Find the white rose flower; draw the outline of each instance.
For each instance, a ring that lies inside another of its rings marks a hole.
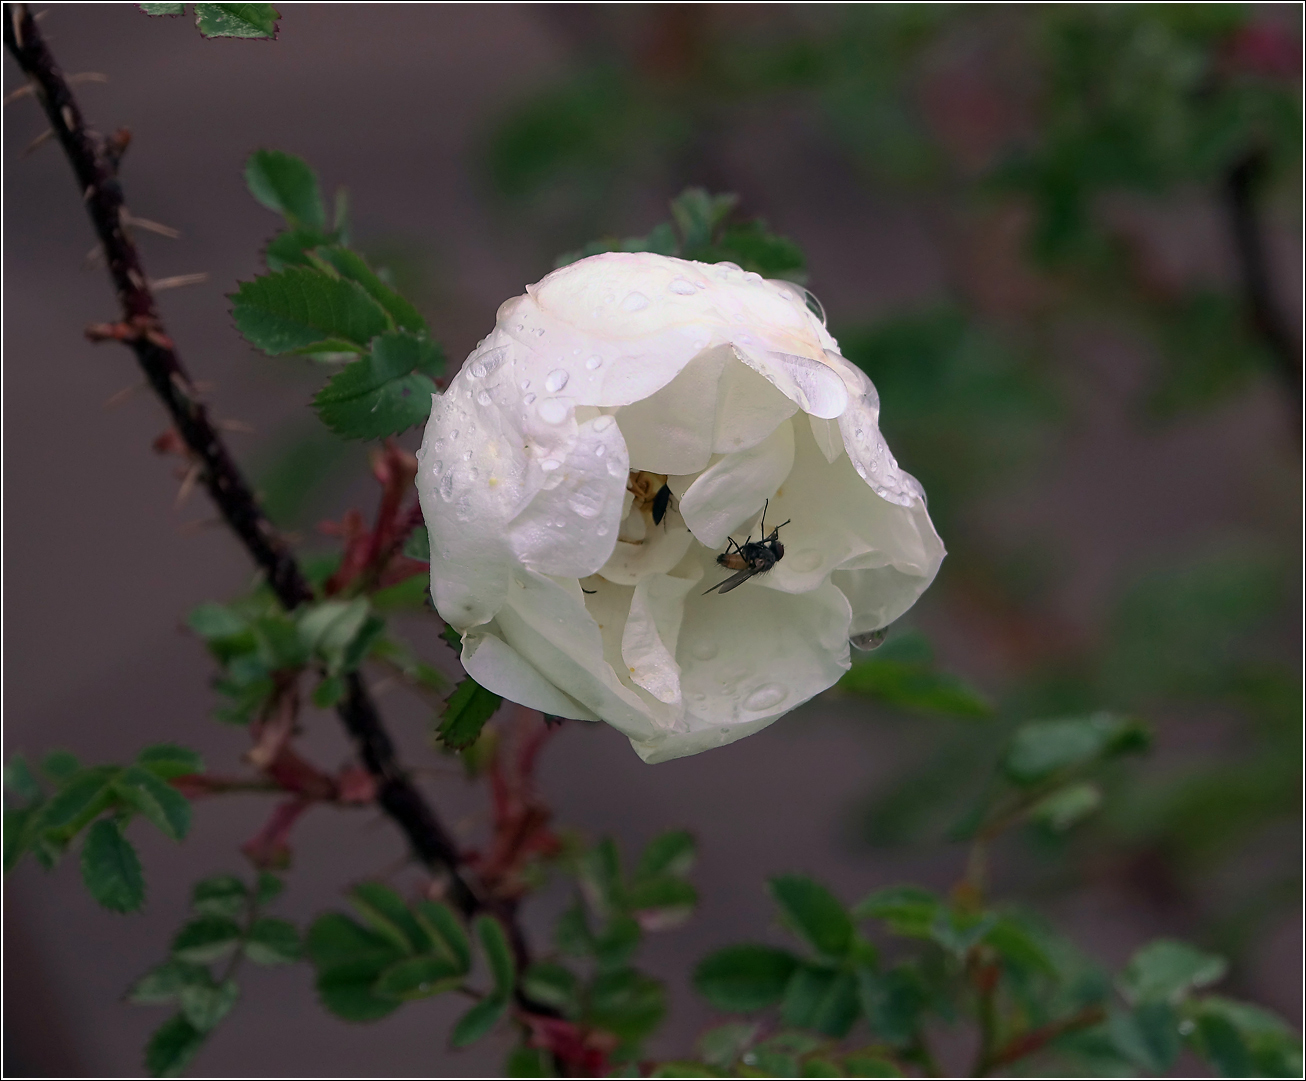
[[[462,636],[464,667],[480,684],[515,702],[566,718],[605,721],[625,733],[645,762],[664,761],[723,745],[759,730],[836,682],[849,665],[849,643],[891,623],[910,607],[933,579],[944,554],[916,480],[901,470],[878,432],[879,397],[867,376],[843,357],[801,289],[723,264],[709,265],[645,253],[608,253],[558,269],[499,309],[496,326],[434,403],[421,450],[417,484],[430,537],[432,594],[438,611]],[[781,523],[775,567],[724,594],[710,591],[732,573],[717,561],[730,542],[762,541],[760,518],[765,507],[768,533]]]

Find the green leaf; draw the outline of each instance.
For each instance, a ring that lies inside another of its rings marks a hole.
[[[694,988],[716,1008],[729,1012],[746,1012],[761,1009],[780,1001],[798,963],[796,958],[788,952],[767,946],[746,944],[727,947],[710,955],[699,963],[694,970],[693,980]]]
[[[445,903],[421,899],[416,903],[414,914],[428,935],[436,952],[443,952],[464,974],[471,969],[471,946],[466,932],[459,919]]]
[[[14,754],[4,768],[3,783],[5,791],[13,794],[25,802],[34,802],[42,797],[42,789],[22,756]]]
[[[1244,1077],[1257,1076],[1259,1072],[1255,1070],[1251,1052],[1238,1029],[1226,1018],[1213,1014],[1204,1014],[1197,1019],[1193,1042],[1199,1053],[1216,1067],[1220,1075],[1226,1077]]]
[[[256,888],[256,903],[261,907],[267,904],[278,896],[284,889],[284,882],[273,874],[266,871],[261,871],[258,876]]]
[[[198,606],[190,612],[187,618],[187,624],[194,633],[206,640],[222,639],[235,637],[247,631],[250,624],[246,618],[228,607],[214,603],[206,603]]]
[[[506,998],[511,995],[515,982],[515,963],[512,952],[502,926],[496,918],[482,915],[476,918],[473,924],[473,930],[489,963],[494,982],[496,993]]]
[[[579,993],[579,982],[575,974],[565,966],[552,962],[535,962],[525,973],[522,980],[522,991],[532,1001],[559,1011],[564,1017],[573,1018],[577,1016],[580,1010]]]
[[[602,917],[621,909],[622,877],[620,855],[615,843],[611,838],[605,838],[582,855],[577,867],[577,874],[580,886],[593,910]]]
[[[309,252],[333,239],[316,230],[299,228],[286,230],[276,235],[268,242],[263,251],[264,261],[269,271],[278,272],[293,266],[314,267]]]
[[[503,1069],[505,1078],[536,1078],[557,1076],[551,1055],[546,1050],[518,1045],[510,1052]]]
[[[321,709],[328,709],[334,706],[344,698],[346,691],[345,678],[341,675],[337,674],[324,677],[314,689],[311,696],[312,704]]]
[[[695,857],[695,841],[693,835],[686,831],[681,830],[664,833],[653,839],[644,849],[635,872],[634,880],[652,879],[663,875],[684,876],[691,870]]]
[[[158,1004],[174,1001],[184,987],[194,984],[211,984],[211,976],[207,968],[174,959],[170,959],[150,970],[136,982],[126,995],[128,1001],[139,1004]]]
[[[137,6],[148,15],[156,17],[161,16],[181,16],[184,12],[184,3],[138,3]]]
[[[139,765],[165,781],[175,777],[204,772],[204,764],[200,755],[192,750],[173,744],[165,743],[150,746],[141,751],[136,760]]]
[[[228,979],[220,985],[188,984],[181,989],[178,997],[181,1012],[198,1032],[210,1032],[234,1006],[240,994],[235,980]]]
[[[639,1041],[651,1034],[659,1025],[666,1011],[664,990],[659,982],[631,969],[600,973],[591,983],[588,996],[587,1022],[616,1036],[625,1041]]]
[[[1281,1077],[1298,1077],[1302,1075],[1302,1041],[1283,1020],[1267,1011],[1252,1005],[1211,995],[1194,1003],[1197,1027],[1191,1037],[1199,1052],[1215,1063],[1225,1074],[1230,1075],[1217,1057],[1225,1058],[1231,1067],[1239,1065],[1236,1051],[1229,1046],[1228,1035],[1220,1024],[1210,1025],[1211,1021],[1221,1022],[1234,1028],[1251,1057],[1254,1068],[1247,1073],[1256,1076]]]
[[[1154,1072],[1163,1073],[1170,1069],[1178,1055],[1181,1045],[1177,1016],[1173,1008],[1165,1001],[1151,1001],[1142,1003],[1132,1011],[1113,1010],[1108,1018],[1107,1031],[1112,1044],[1118,1052],[1135,1064]]]
[[[641,924],[631,916],[621,914],[612,917],[602,931],[594,937],[593,946],[594,957],[599,969],[605,971],[625,967],[633,956],[639,945],[641,937]]]
[[[293,963],[301,959],[302,949],[299,935],[293,924],[281,919],[266,917],[255,920],[248,932],[244,945],[244,954],[256,963],[268,965]]]
[[[367,923],[396,947],[406,953],[425,953],[432,944],[426,933],[400,895],[388,886],[378,882],[362,882],[350,891],[350,899]]]
[[[117,824],[110,819],[101,819],[93,824],[88,832],[81,854],[82,876],[87,889],[100,905],[112,911],[124,913],[138,910],[144,902],[145,886],[141,866],[134,848],[122,834]]]
[[[785,875],[772,878],[769,883],[769,892],[780,907],[785,922],[819,954],[832,958],[840,958],[846,955],[852,944],[854,933],[853,923],[843,906],[829,891],[811,879],[800,875]]]
[[[397,946],[392,937],[374,932],[341,913],[327,913],[315,920],[309,930],[305,943],[308,956],[316,967],[325,970],[347,965],[372,965],[373,976],[408,952],[406,947]]]
[[[843,1057],[843,1067],[847,1077],[903,1077],[903,1073],[894,1063],[880,1056],[863,1052],[853,1052]]]
[[[196,3],[195,8],[197,28],[204,37],[264,38],[275,38],[279,13],[271,4],[259,3]]]
[[[932,715],[963,717],[983,717],[994,712],[987,699],[956,676],[935,671],[931,664],[899,660],[892,657],[878,656],[856,661],[838,683],[841,689],[868,697],[900,709]]]
[[[296,621],[299,633],[306,648],[325,661],[332,670],[340,667],[346,650],[364,626],[369,616],[368,599],[360,597],[350,601],[329,600],[304,608]]]
[[[317,269],[292,267],[245,282],[229,297],[234,303],[233,314],[238,328],[251,344],[269,354],[334,350],[365,352],[368,342],[390,329],[390,320],[382,308],[357,283],[329,276]]]
[[[401,1000],[378,996],[372,988],[381,971],[369,962],[354,962],[319,971],[315,984],[319,998],[325,1008],[345,1020],[355,1022],[377,1021],[391,1013],[401,1005]]]
[[[485,724],[502,705],[502,697],[480,686],[475,680],[468,676],[460,682],[447,701],[443,718],[438,731],[440,739],[448,746],[454,749],[463,749],[475,743]]]
[[[180,929],[172,941],[171,952],[175,958],[195,964],[207,964],[225,957],[232,953],[240,942],[241,928],[234,920],[220,916],[206,915],[189,922]]]
[[[640,927],[649,931],[663,930],[680,925],[691,915],[698,898],[697,892],[691,884],[680,878],[665,876],[638,880],[626,891],[625,906],[631,913],[635,914]]]
[[[509,999],[497,996],[490,996],[477,1003],[458,1021],[453,1030],[450,1041],[454,1048],[466,1047],[485,1036],[508,1011]]]
[[[929,934],[932,939],[959,959],[963,958],[970,949],[985,937],[996,924],[998,917],[993,913],[975,912],[959,912],[943,906],[936,913],[929,929]]]
[[[1222,957],[1206,953],[1179,941],[1160,939],[1145,945],[1133,955],[1121,977],[1121,990],[1130,1002],[1166,1001],[1174,1004],[1179,1002],[1192,990],[1219,981],[1227,971],[1227,963]]]
[[[1054,831],[1064,832],[1090,815],[1101,805],[1103,797],[1101,790],[1096,784],[1089,782],[1080,782],[1059,789],[1034,805],[1029,812],[1031,820],[1045,824]]]
[[[320,234],[327,229],[323,199],[316,174],[302,158],[280,151],[260,149],[252,153],[246,161],[245,178],[250,192],[261,205],[283,215],[291,229],[305,229]]]
[[[571,956],[581,957],[590,955],[594,949],[594,939],[589,927],[583,906],[577,901],[560,915],[555,927],[554,938],[555,944],[560,953]]]
[[[377,338],[369,355],[346,366],[329,381],[314,398],[314,406],[323,423],[335,433],[345,438],[377,438],[398,433],[427,419],[437,387],[420,366],[435,367],[433,344],[412,337],[405,332],[389,332]]]
[[[984,942],[997,951],[1005,963],[1018,970],[1052,976],[1057,973],[1057,967],[1040,937],[1018,920],[1008,916],[1000,916],[983,937]]]
[[[57,750],[47,754],[42,760],[40,766],[41,772],[54,781],[66,784],[81,768],[78,758],[70,752]]]
[[[1136,722],[1108,713],[1099,713],[1083,718],[1071,718],[1036,722],[1020,727],[1013,736],[1003,760],[1005,773],[1015,784],[1027,786],[1037,784],[1060,771],[1088,764],[1102,757],[1146,748],[1148,740],[1147,730]]]
[[[188,800],[175,789],[150,771],[138,766],[128,766],[114,781],[114,792],[125,805],[141,813],[166,835],[174,840],[182,840],[188,831],[191,819],[191,808]]]
[[[865,967],[859,967],[857,974],[859,995],[863,1012],[874,1035],[892,1045],[909,1044],[915,1037],[921,1013],[929,999],[923,979],[914,967],[900,965],[879,974]]]
[[[854,919],[876,918],[885,921],[894,933],[914,937],[929,937],[935,916],[941,905],[940,899],[931,891],[911,885],[898,885],[875,891],[866,897],[851,910]]]
[[[37,822],[40,810],[40,805],[26,808],[4,807],[3,812],[3,870],[6,875],[13,869],[32,843],[33,825]]]
[[[731,1022],[711,1029],[701,1035],[696,1042],[697,1053],[707,1064],[724,1070],[733,1068],[738,1059],[757,1037],[761,1026],[755,1023]]]
[[[46,803],[41,815],[40,828],[44,831],[58,831],[71,836],[112,803],[113,781],[119,771],[114,767],[95,767],[81,771]]]
[[[196,883],[192,892],[192,908],[197,914],[232,920],[243,915],[248,905],[248,889],[238,877],[223,874],[209,877]]]
[[[804,965],[796,970],[785,991],[780,1014],[785,1024],[816,1031],[835,1038],[842,1038],[847,1034],[857,1017],[859,1008],[857,979],[851,972]]]
[[[670,203],[673,219],[680,231],[684,248],[687,251],[710,244],[718,227],[737,205],[740,198],[734,194],[711,195],[703,188],[689,187]]]
[[[407,1000],[428,997],[453,989],[462,983],[465,971],[446,958],[430,956],[419,956],[401,960],[386,968],[380,975],[373,986],[374,993],[381,997]]]
[[[356,282],[391,316],[397,327],[417,335],[426,335],[427,323],[412,305],[387,285],[372,269],[361,255],[345,247],[328,245],[312,253],[314,258],[333,269],[344,278]],[[412,366],[431,377],[441,374],[445,364],[441,348],[433,343],[423,340],[424,352],[422,362]]]
[[[148,1042],[145,1053],[145,1066],[151,1077],[179,1077],[204,1043],[207,1034],[196,1029],[183,1014],[177,1013],[155,1031]]]

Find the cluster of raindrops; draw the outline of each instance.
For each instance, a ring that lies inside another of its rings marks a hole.
[[[923,490],[915,478],[900,468],[878,428],[869,423],[859,423],[853,430],[853,446],[850,458],[857,472],[880,497],[898,506],[909,507],[916,501],[924,502]]]

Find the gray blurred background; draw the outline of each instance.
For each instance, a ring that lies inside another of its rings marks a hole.
[[[492,325],[496,306],[548,271],[554,254],[604,232],[643,233],[687,181],[742,193],[744,209],[800,243],[835,332],[958,295],[986,318],[1011,321],[1028,282],[1002,262],[1013,219],[949,206],[935,188],[878,179],[801,98],[729,99],[682,145],[662,157],[654,140],[600,200],[579,184],[513,201],[495,131],[538,92],[563,84],[607,49],[639,57],[658,15],[565,5],[284,5],[278,42],[203,41],[187,19],[148,19],[131,4],[53,6],[42,25],[64,70],[108,76],[77,89],[91,123],[134,132],[122,176],[132,212],[180,230],[179,240],[142,233],[145,264],[154,278],[207,271],[208,283],[161,294],[164,319],[195,379],[209,382],[214,413],[253,426],[230,444],[308,538],[315,521],[374,501],[361,450],[322,445],[332,482],[310,489],[288,454],[313,431],[305,406],[319,379],[301,363],[254,356],[233,330],[223,295],[254,274],[275,220],[245,193],[241,164],[260,145],[297,153],[349,193],[358,245],[393,264],[456,363]],[[179,508],[173,464],[150,451],[165,419],[146,392],[104,404],[138,379],[128,351],[85,341],[82,327],[114,316],[114,303],[67,165],[53,143],[19,156],[44,125],[31,99],[4,107],[4,754],[67,748],[89,761],[124,759],[145,743],[173,739],[201,750],[212,769],[234,769],[246,737],[210,721],[212,664],[180,622],[190,607],[246,589],[252,567],[197,493]],[[1202,407],[1157,421],[1137,409],[1156,355],[1127,328],[1084,310],[1042,326],[1043,370],[1059,393],[1021,461],[940,526],[953,565],[911,619],[932,637],[941,663],[1004,702],[1021,696],[1056,648],[1071,659],[1112,633],[1122,583],[1208,557],[1269,561],[1271,601],[1247,641],[1264,662],[1293,665],[1298,654],[1299,416],[1270,368],[1251,373]],[[563,827],[617,837],[628,854],[659,830],[689,825],[699,835],[701,909],[690,925],[652,940],[644,962],[672,986],[672,1015],[653,1053],[682,1051],[709,1015],[686,987],[692,961],[723,942],[774,935],[762,880],[781,869],[811,872],[848,899],[903,878],[945,889],[958,875],[963,854],[932,831],[885,830],[876,802],[954,738],[954,729],[830,695],[731,748],[650,768],[608,727],[568,724],[546,751],[541,784]],[[164,1013],[119,1001],[133,979],[163,957],[197,876],[242,868],[239,846],[265,819],[271,800],[249,795],[202,803],[184,846],[136,831],[150,890],[145,912],[124,918],[99,909],[82,888],[75,857],[47,875],[28,860],[5,882],[5,1045],[8,1076],[136,1075],[144,1042]],[[1073,875],[1050,884],[1018,841],[999,851],[995,889],[1038,906],[1105,961],[1118,965],[1146,938],[1165,932],[1219,943],[1223,900],[1248,887],[1279,891],[1238,938],[1231,990],[1298,1018],[1302,940],[1295,872],[1301,847],[1290,795],[1208,861],[1165,863],[1165,842],[1102,828]],[[494,1039],[454,1057],[444,1047],[456,1002],[424,1001],[370,1026],[335,1021],[315,1003],[307,966],[247,972],[240,1006],[201,1052],[194,1073],[233,1076],[460,1076],[496,1073],[507,1045]],[[405,854],[396,832],[374,813],[315,809],[296,831],[295,863],[276,913],[301,922],[334,905],[349,881],[390,871]],[[1237,277],[1226,221],[1199,185],[1162,198],[1122,195],[1101,212],[1147,250],[1157,275],[1230,287]],[[1137,771],[1140,788],[1244,754],[1260,737],[1240,712],[1215,700],[1156,707],[1157,746]],[[390,726],[445,817],[470,841],[486,821],[481,796],[427,744],[428,716],[399,691],[381,697]],[[1292,188],[1264,209],[1274,290],[1299,343],[1300,218]],[[933,67],[959,79],[960,100],[995,43],[992,30],[944,48]],[[783,34],[793,12],[743,6],[702,15],[718,41],[736,20],[751,32]],[[332,716],[313,714],[305,744],[321,763],[344,763],[350,752]],[[1007,578],[964,573],[971,539],[1004,555]],[[886,430],[905,468],[931,479],[894,434],[895,395],[882,383]],[[527,910],[538,937],[565,897],[554,889]],[[1257,9],[1297,40],[1295,5]],[[417,622],[408,637],[435,657],[434,627]],[[962,115],[959,160],[974,146]],[[5,89],[21,79],[6,56]],[[1299,755],[1296,735],[1277,754]]]

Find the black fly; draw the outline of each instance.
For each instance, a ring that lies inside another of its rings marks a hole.
[[[778,538],[778,529],[790,523],[790,519],[774,528],[769,535],[765,533],[765,515],[769,500],[764,506],[761,526],[763,538],[760,542],[751,542],[751,533],[742,547],[730,537],[727,550],[717,556],[718,565],[737,572],[729,578],[705,591],[704,595],[715,591],[724,594],[756,575],[768,572],[784,557],[784,547]],[[732,551],[729,545],[735,546]]]
[[[664,483],[658,490],[653,497],[651,510],[652,518],[654,525],[661,524],[669,509],[672,497],[672,492],[668,485]]]

